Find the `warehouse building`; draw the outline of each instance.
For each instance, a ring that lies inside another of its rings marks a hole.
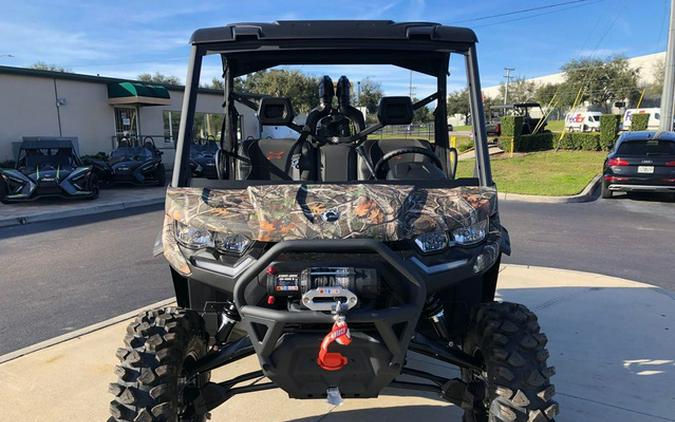
[[[627,59],[628,64],[631,68],[639,70],[640,85],[647,85],[652,83],[656,80],[657,70],[665,61],[665,52],[651,54],[633,57]],[[550,74],[526,79],[526,81],[533,82],[538,86],[548,84],[556,84],[564,82],[565,76],[563,72]],[[501,84],[482,88],[483,96],[491,98],[497,98],[500,94]]]
[[[110,153],[119,138],[124,137],[143,140],[150,135],[157,147],[164,152],[163,159],[170,168],[175,154],[175,140],[178,130],[184,87],[148,83],[88,75],[0,66],[0,162],[14,159],[18,145],[23,137],[75,137],[80,155],[94,155],[100,152]],[[223,118],[222,91],[200,88],[198,95],[194,137],[218,139]]]

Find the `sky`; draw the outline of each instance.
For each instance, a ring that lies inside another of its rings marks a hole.
[[[133,79],[140,73],[159,72],[185,80],[190,35],[196,28],[218,26],[233,22],[309,19],[389,19],[397,21],[428,21],[473,28],[479,37],[478,55],[482,86],[491,86],[503,82],[504,66],[515,68],[516,77],[533,77],[557,72],[571,58],[622,55],[629,57],[664,51],[667,43],[669,0],[575,0],[526,0],[518,1],[476,0],[472,1],[388,0],[348,0],[319,2],[315,1],[246,0],[194,1],[188,0],[112,1],[0,0],[0,65],[27,67],[38,61],[65,67],[72,72]],[[343,72],[354,82],[367,77],[380,81],[387,95],[408,94],[410,72],[391,67],[365,66],[353,69],[315,67],[302,69],[317,76],[327,72],[336,80]],[[451,60],[450,91],[464,86],[463,64]],[[202,79],[206,83],[221,73],[217,59],[210,56],[204,64]],[[432,90],[432,80],[414,74],[413,85],[418,98]],[[529,8],[540,8],[526,13],[517,12]]]

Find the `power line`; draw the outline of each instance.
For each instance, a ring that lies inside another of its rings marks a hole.
[[[508,16],[540,10],[547,9],[569,5],[574,4],[583,3],[591,0],[572,0],[548,5],[541,6],[523,9],[521,9],[503,13],[466,19],[455,21],[452,23],[458,23],[471,22],[495,18]]]

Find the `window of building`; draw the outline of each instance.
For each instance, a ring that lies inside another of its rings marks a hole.
[[[202,113],[196,112],[193,127],[193,140],[220,140],[221,130],[224,118],[224,114],[210,113]],[[163,114],[164,124],[164,133],[166,141],[174,142],[177,138],[179,129],[180,117],[181,113],[178,111],[173,111],[165,110]]]

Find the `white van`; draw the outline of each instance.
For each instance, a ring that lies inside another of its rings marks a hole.
[[[632,115],[637,114],[641,114],[650,113],[647,130],[658,130],[660,126],[660,108],[640,108],[638,109],[627,109],[624,114],[622,125],[622,130],[630,130],[631,126]]]
[[[601,112],[583,111],[579,111],[577,112],[571,112],[566,115],[565,120],[565,129],[569,131],[580,131],[584,132],[595,131],[600,131],[600,120]]]

